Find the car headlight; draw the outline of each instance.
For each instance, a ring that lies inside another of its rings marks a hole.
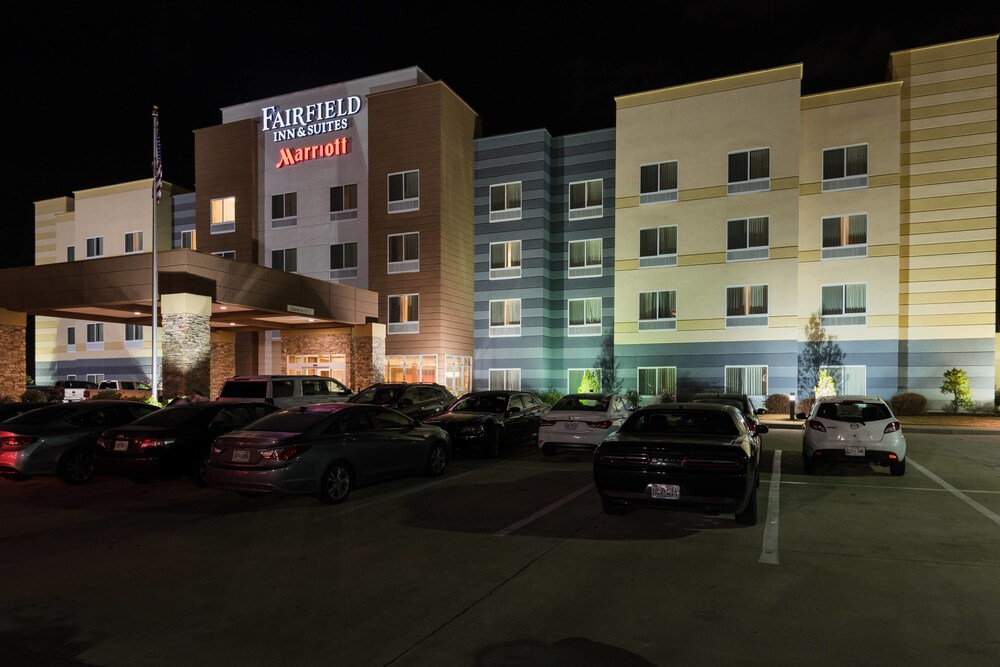
[[[482,437],[485,433],[484,425],[478,424],[463,427],[459,433],[461,437],[471,438]]]

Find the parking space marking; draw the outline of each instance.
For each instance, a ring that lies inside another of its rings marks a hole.
[[[981,513],[996,524],[1000,526],[1000,516],[971,498],[942,479],[907,456],[908,465],[915,467],[924,474],[940,485],[946,490],[967,504]]]
[[[762,551],[759,559],[760,563],[777,565],[778,561],[779,513],[779,496],[781,469],[781,450],[775,450],[773,459],[768,500],[767,525],[766,523],[762,544]]]
[[[588,491],[595,489],[594,484],[589,484],[585,486],[527,517],[506,527],[494,534],[495,537],[504,537],[554,510]]]

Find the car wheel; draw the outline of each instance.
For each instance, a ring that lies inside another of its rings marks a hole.
[[[816,464],[814,460],[809,456],[803,453],[803,466],[806,473],[810,473],[814,472],[816,468]]]
[[[625,513],[626,509],[624,505],[610,500],[602,496],[602,509],[605,514],[615,516],[622,515]]]
[[[77,448],[66,453],[59,461],[57,467],[57,475],[61,482],[72,485],[80,485],[89,482],[94,474],[94,457],[89,451],[83,448]]]
[[[555,456],[557,452],[554,446],[550,445],[543,445],[541,448],[543,455],[548,457]]]
[[[448,454],[447,449],[444,444],[439,442],[431,445],[425,472],[429,476],[439,476],[445,471],[448,461]]]
[[[345,462],[339,461],[330,465],[324,473],[321,479],[320,498],[323,502],[331,504],[338,504],[345,501],[353,488],[353,474],[350,468]]]
[[[890,472],[892,476],[904,476],[906,469],[906,463],[905,459],[896,463],[889,463]]]
[[[196,461],[193,473],[193,481],[196,486],[205,488],[209,487],[207,478],[209,458],[205,457]]]
[[[757,523],[757,493],[756,488],[751,493],[750,499],[746,507],[735,515],[736,522],[741,525],[752,526]]]
[[[501,435],[499,429],[495,429],[492,433],[490,440],[486,445],[486,453],[489,458],[498,458],[500,453],[500,445]]]

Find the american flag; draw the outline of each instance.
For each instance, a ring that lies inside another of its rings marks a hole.
[[[158,107],[154,106],[153,111],[154,137],[154,150],[153,171],[154,175],[153,184],[153,195],[157,204],[159,204],[162,196],[163,182],[162,157],[159,131],[158,112]]]

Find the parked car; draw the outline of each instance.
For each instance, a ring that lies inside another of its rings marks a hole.
[[[98,390],[98,384],[90,381],[74,380],[68,380],[64,381],[57,381],[55,386],[60,395],[61,402],[74,402],[88,399]]]
[[[760,441],[762,433],[758,433],[758,428],[762,423],[758,416],[768,413],[766,408],[756,406],[750,396],[742,393],[720,392],[700,392],[690,398],[688,402],[697,403],[717,403],[737,407],[748,421]]]
[[[97,472],[103,474],[124,475],[140,481],[164,475],[190,475],[198,485],[206,485],[206,474],[211,444],[219,436],[242,427],[280,408],[261,402],[214,402],[204,401],[168,407],[144,416],[128,424],[104,431],[97,441]]]
[[[397,410],[416,420],[421,421],[445,411],[457,399],[445,386],[435,383],[376,383],[350,397],[347,401],[367,404],[380,405]]]
[[[592,451],[612,432],[617,429],[635,408],[625,397],[613,394],[580,393],[567,395],[557,400],[541,419],[538,434],[538,445],[544,455],[551,456],[562,450],[583,450]]]
[[[99,384],[98,391],[114,391],[120,393],[123,398],[143,398],[152,396],[151,386],[148,383],[134,380],[104,380]]]
[[[341,402],[329,404],[304,405],[267,415],[242,429],[220,437],[213,443],[207,477],[210,487],[253,495],[272,493],[317,495],[325,503],[338,503],[345,501],[354,487],[393,477],[422,473],[433,476],[444,473],[450,457],[448,434],[440,428],[421,424],[396,411],[379,406]]]
[[[753,526],[757,520],[757,488],[759,484],[760,447],[739,411],[732,406],[705,403],[650,404],[636,410],[615,433],[608,436],[596,450],[593,464],[594,478],[606,514],[618,514],[630,507],[701,511],[711,514],[734,513],[737,523]]]
[[[0,404],[0,422],[7,420],[34,409],[51,405],[49,402],[13,402]]]
[[[334,378],[311,375],[261,375],[257,376],[235,376],[225,381],[216,400],[261,401],[283,408],[297,405],[345,401],[354,394],[350,388]]]
[[[900,423],[894,416],[889,406],[880,398],[869,396],[835,396],[816,399],[808,417],[803,413],[798,413],[797,418],[806,420],[803,429],[803,457],[805,472],[815,472],[817,462],[874,463],[883,467],[888,466],[892,475],[901,476],[905,474],[906,464],[906,442]]]
[[[536,439],[541,416],[551,407],[534,393],[518,391],[493,390],[468,393],[457,401],[445,412],[423,422],[444,428],[451,437],[452,445],[456,452],[466,452],[477,451],[494,458],[498,456],[502,447],[519,441]]]
[[[136,401],[92,399],[85,401],[49,405],[35,409],[3,422],[0,426],[0,473],[15,478],[55,474],[66,484],[80,484],[88,482],[94,474],[94,460],[97,438],[105,429],[129,423],[160,408]]]

